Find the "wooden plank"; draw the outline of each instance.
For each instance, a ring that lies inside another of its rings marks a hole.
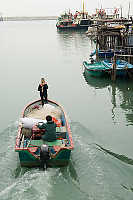
[[[120,55],[121,54],[116,54],[117,57],[133,57],[133,55],[122,55],[124,54]]]

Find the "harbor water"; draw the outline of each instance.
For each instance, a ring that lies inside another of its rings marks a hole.
[[[114,84],[109,78],[100,79],[87,76],[82,64],[84,60],[88,59],[91,51],[95,49],[95,44],[89,39],[83,31],[59,32],[56,28],[56,21],[46,20],[42,21],[10,22],[1,22],[0,25],[0,88],[1,97],[0,110],[0,117],[1,121],[0,132],[0,200],[73,200],[133,200],[133,80],[117,79]],[[21,168],[19,163],[18,156],[14,149],[17,132],[18,122],[21,112],[26,104],[39,98],[39,94],[37,90],[41,77],[45,78],[49,86],[48,93],[48,98],[57,102],[63,106],[68,116],[72,132],[74,144],[74,149],[71,155],[70,163],[67,167],[51,169],[51,168],[44,172],[40,169],[33,169]]]

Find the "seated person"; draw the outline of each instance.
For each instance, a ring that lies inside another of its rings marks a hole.
[[[42,139],[45,141],[51,142],[56,140],[56,124],[55,124],[53,120],[52,122],[52,117],[49,115],[47,116],[46,117],[47,122],[42,124],[43,125],[39,125],[38,123],[37,127],[40,129],[45,129],[45,132],[42,133]]]

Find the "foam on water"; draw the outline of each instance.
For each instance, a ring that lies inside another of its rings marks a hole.
[[[127,198],[130,200],[132,200],[132,184],[133,186],[132,176],[133,168],[128,164],[122,161],[112,154],[105,149],[95,143],[95,139],[90,131],[80,123],[76,122],[72,122],[71,125],[75,147],[72,153],[71,161],[68,167],[53,169],[49,169],[45,172],[38,168],[33,169],[21,168],[17,159],[17,155],[14,151],[15,138],[17,133],[17,122],[10,124],[7,129],[2,132],[2,144],[3,144],[0,148],[2,153],[0,159],[0,181],[0,199],[3,200],[28,200],[32,199],[45,200],[45,199],[52,200],[55,196],[55,199],[60,199],[62,195],[64,200],[73,199],[79,199],[100,200],[98,199],[107,200],[105,199],[114,200]]]
[[[88,130],[79,123],[73,123],[72,130],[74,134],[75,144],[75,149],[72,157],[77,173],[79,183],[77,185],[82,192],[89,196],[90,200],[91,198],[96,200],[103,199],[101,200],[108,199],[115,200],[123,198],[124,199],[132,199],[132,194],[133,196],[132,189],[133,181],[132,179],[133,167],[118,159],[113,155],[115,154],[110,154],[106,151],[99,147],[95,142],[94,138],[90,132],[89,130]],[[124,188],[128,188],[127,190]]]

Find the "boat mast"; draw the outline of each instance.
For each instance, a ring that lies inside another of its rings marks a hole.
[[[3,21],[2,13],[0,11],[0,21]]]
[[[129,20],[130,10],[130,1],[129,3],[128,14],[128,18]]]
[[[121,12],[121,20],[122,18],[122,14],[123,16],[122,10],[122,6],[120,6]]]
[[[84,0],[83,1],[83,12],[82,10],[83,14],[83,20],[84,18],[85,9],[84,4]]]

